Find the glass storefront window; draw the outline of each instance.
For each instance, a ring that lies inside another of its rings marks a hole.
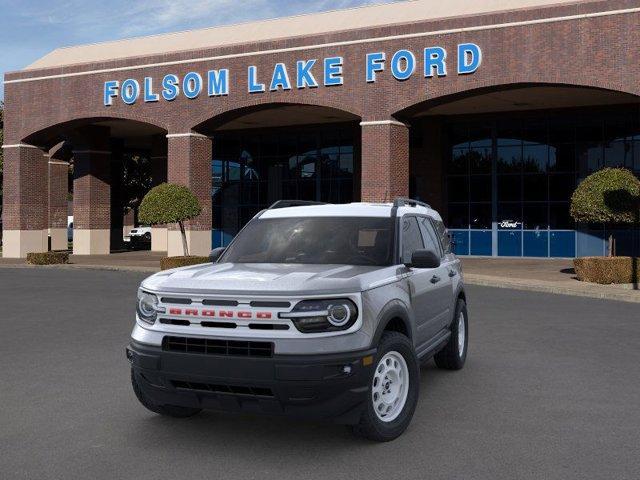
[[[498,154],[497,161],[497,165],[498,173],[520,173],[522,169],[522,144],[518,145],[514,145],[498,146],[497,150]],[[507,140],[512,141],[512,138]],[[505,139],[498,139],[504,141]]]
[[[523,150],[523,168],[524,172],[533,173],[544,173],[547,171],[547,167],[549,154],[549,146],[545,144],[540,145],[524,145]]]
[[[633,168],[633,162],[632,141],[618,140],[617,141],[613,141],[605,145],[604,150],[604,164],[608,167],[622,167]]]
[[[519,175],[498,175],[498,201],[519,201],[522,197],[522,187],[521,182],[523,178]]]
[[[470,202],[492,202],[492,179],[491,175],[472,175],[470,178]]]
[[[295,199],[344,203],[353,201],[355,158],[360,136],[359,128],[354,123],[314,128],[308,127],[265,130],[256,130],[221,132],[215,136],[213,147],[212,177],[213,229],[214,246],[226,245],[246,222],[261,210],[280,199]]]
[[[491,229],[492,223],[492,208],[491,203],[472,203],[470,206],[470,229]]]
[[[549,222],[548,219],[548,204],[546,203],[526,203],[523,207],[523,229],[543,230],[547,230]]]
[[[548,201],[548,176],[543,174],[523,175],[523,199],[526,201]]]
[[[471,174],[490,174],[492,169],[492,161],[491,146],[487,147],[475,147],[470,149],[468,153],[470,164]]]
[[[606,166],[631,168],[640,175],[640,109],[636,106],[617,106],[609,108],[596,108],[543,112],[503,113],[482,117],[459,117],[446,127],[450,140],[450,160],[447,165],[448,221],[460,242],[460,252],[467,254],[485,254],[493,248],[499,255],[554,256],[572,256],[580,242],[575,233],[576,226],[570,215],[570,198],[580,179]],[[486,245],[494,225],[497,229],[498,245]],[[474,239],[478,241],[482,234],[482,248],[474,248]]]

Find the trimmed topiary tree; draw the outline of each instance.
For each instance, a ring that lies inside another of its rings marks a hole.
[[[622,168],[606,168],[592,174],[582,181],[573,194],[571,200],[571,215],[576,222],[612,224],[631,224],[638,223],[638,217],[640,213],[640,180],[629,170]],[[609,240],[609,256],[614,256],[614,240],[611,234]]]
[[[197,198],[187,187],[179,185],[166,183],[157,186],[152,189],[146,194],[141,203],[139,209],[139,219],[142,223],[152,225],[160,225],[164,224],[177,223],[179,226],[182,238],[184,255],[189,256],[188,247],[184,225],[184,222],[194,218],[202,213],[202,208],[199,203]]]

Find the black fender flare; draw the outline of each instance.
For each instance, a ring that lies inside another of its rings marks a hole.
[[[372,341],[372,347],[377,346],[384,332],[390,321],[396,318],[400,319],[403,323],[410,340],[413,340],[414,332],[410,318],[410,314],[406,305],[402,302],[398,300],[392,300],[382,308],[378,316],[377,326]]]

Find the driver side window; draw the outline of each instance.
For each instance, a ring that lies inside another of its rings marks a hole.
[[[410,216],[402,218],[402,262],[406,264],[411,262],[413,252],[416,250],[423,249],[424,245],[422,237],[416,217]]]

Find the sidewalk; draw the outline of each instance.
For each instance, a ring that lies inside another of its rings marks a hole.
[[[633,290],[633,285],[601,285],[581,282],[576,279],[571,259],[531,259],[509,258],[462,258],[465,281],[472,284],[532,291],[590,297],[640,303],[640,290]]]
[[[44,266],[39,268],[89,268],[113,270],[151,272],[149,273],[160,271],[159,267],[160,259],[166,256],[166,253],[162,253],[146,251],[124,251],[113,253],[110,255],[92,255],[88,256],[80,255],[70,255],[69,260],[70,263],[66,265],[58,265]],[[37,268],[33,266],[27,265],[25,259],[10,259],[0,258],[0,268],[4,267],[25,268]]]
[[[471,284],[513,289],[589,297],[640,303],[640,290],[633,290],[633,285],[599,285],[580,282],[575,278],[571,259],[531,259],[509,258],[462,258],[464,274],[466,283]],[[41,268],[89,268],[128,271],[154,272],[159,271],[159,263],[164,253],[144,251],[128,251],[108,255],[80,256],[70,255],[70,265],[55,265]],[[0,267],[29,268],[37,268],[28,265],[21,259],[0,259]]]

